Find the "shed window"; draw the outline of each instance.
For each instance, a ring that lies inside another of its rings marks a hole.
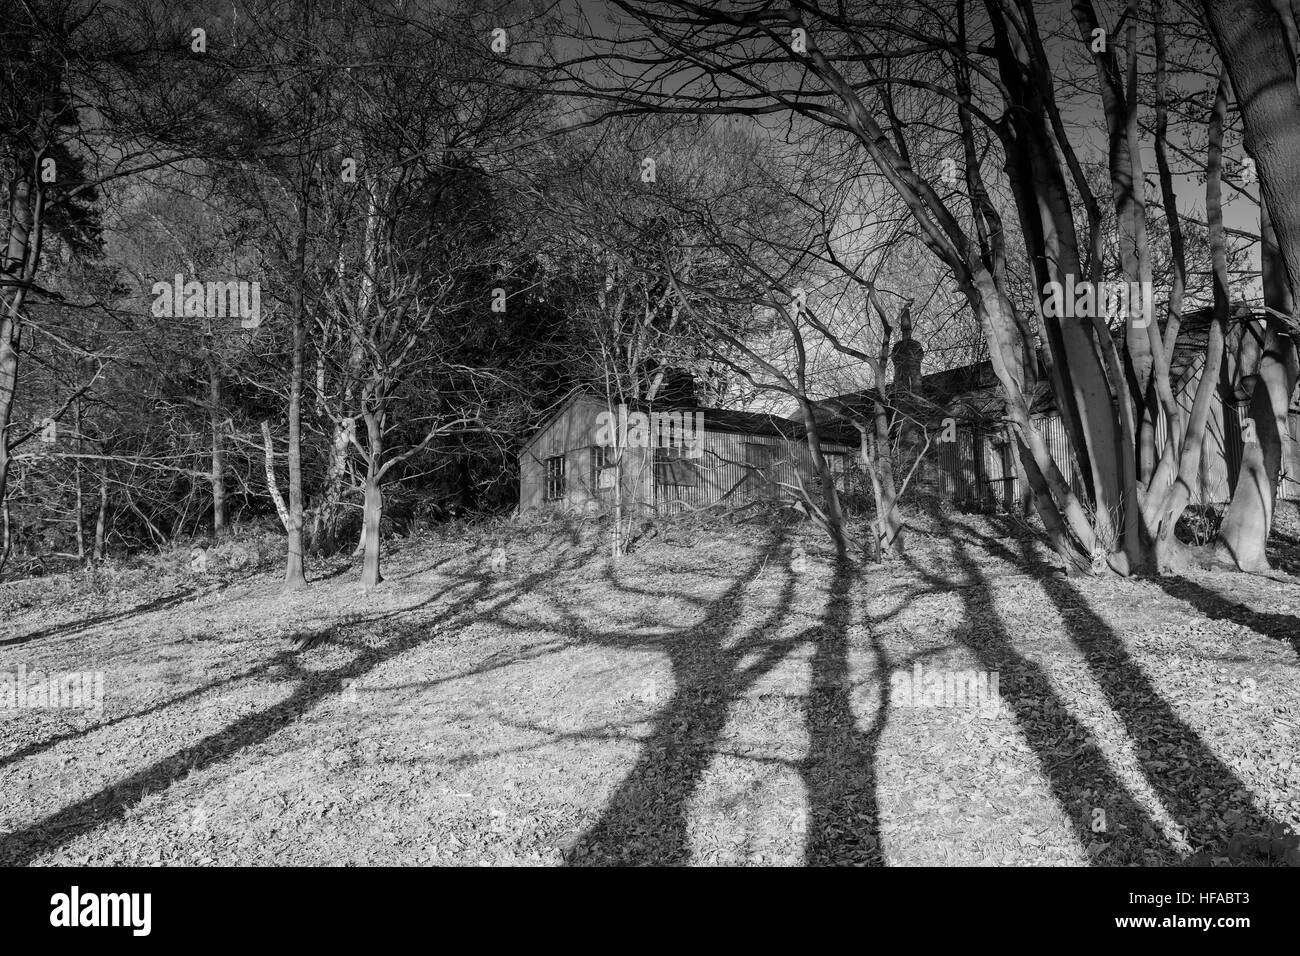
[[[615,449],[609,446],[597,445],[592,447],[592,486],[598,493],[614,488],[617,473]]]
[[[566,490],[565,482],[566,472],[564,455],[547,457],[544,461],[545,479],[544,499],[549,501],[564,498]]]
[[[660,486],[671,486],[684,487],[695,486],[700,483],[700,475],[695,462],[685,454],[686,449],[676,446],[656,448],[654,452],[654,475],[656,484]]]
[[[846,486],[846,478],[848,470],[847,463],[847,455],[839,452],[823,452],[823,457],[833,477],[833,482],[838,489],[843,490]]]

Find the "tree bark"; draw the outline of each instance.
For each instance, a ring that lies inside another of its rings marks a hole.
[[[353,405],[357,385],[366,356],[360,327],[367,323],[374,297],[376,276],[378,271],[381,183],[370,183],[368,193],[360,278],[355,307],[355,321],[347,323],[346,332],[348,350],[341,391],[341,405],[335,418],[323,492],[313,521],[312,546],[317,553],[329,553],[336,549],[339,517],[345,479],[348,473],[356,424]],[[341,251],[336,271],[339,284],[344,285],[345,262]],[[363,553],[365,538],[364,528],[354,553]],[[318,390],[318,401],[323,403],[323,369],[317,374],[322,383]]]
[[[1300,300],[1300,202],[1295,201],[1300,191],[1300,94],[1297,90],[1297,67],[1285,44],[1287,31],[1278,8],[1265,0],[1202,0],[1202,7],[1215,39],[1217,48],[1229,74],[1242,117],[1246,151],[1256,162],[1260,191],[1277,236],[1277,247],[1293,301]],[[1287,21],[1294,26],[1294,16]]]
[[[1198,484],[1204,437],[1225,354],[1225,334],[1230,311],[1230,298],[1226,240],[1222,210],[1222,137],[1228,99],[1227,73],[1220,80],[1208,129],[1206,209],[1212,262],[1214,315],[1210,331],[1206,356],[1181,445],[1178,470],[1174,484],[1166,490],[1149,488],[1150,497],[1159,501],[1156,511],[1157,531],[1155,546],[1157,568],[1161,573],[1181,570],[1185,560],[1183,550],[1174,534],[1175,527],[1190,500],[1194,484]],[[1167,446],[1175,444],[1172,421]],[[1225,404],[1225,414],[1232,410]]]
[[[107,475],[101,474],[99,485],[99,501],[96,520],[93,557],[96,562],[102,562],[105,557],[108,493]]]
[[[375,413],[366,412],[367,436],[367,470],[364,494],[363,521],[364,549],[362,584],[366,587],[375,587],[383,580],[380,571],[380,527],[382,518],[383,500],[379,480],[379,471],[382,460],[383,448],[382,425]]]
[[[303,551],[303,497],[301,455],[301,411],[304,367],[306,252],[310,171],[304,168],[300,204],[300,213],[295,260],[295,284],[292,307],[292,360],[288,412],[288,468],[289,494],[287,532],[287,559],[283,589],[287,592],[306,587]]]
[[[74,405],[74,425],[76,433],[76,444],[78,455],[74,460],[75,525],[75,535],[78,559],[84,562],[86,555],[86,542],[81,460],[80,456],[83,450],[81,404],[78,398]]]
[[[1060,413],[1074,440],[1074,449],[1092,501],[1088,549],[1091,557],[1098,547],[1117,554],[1111,563],[1122,571],[1130,571],[1142,560],[1136,506],[1135,426],[1127,395],[1116,395],[1122,384],[1107,377],[1108,343],[1098,315],[1058,318],[1044,314],[1043,318]],[[1007,121],[1014,134],[1005,138],[1008,170],[1036,277],[1045,296],[1048,282],[1066,283],[1071,275],[1077,280],[1089,275],[1081,261],[1072,205],[1058,155],[1048,128],[1049,108],[1045,93],[1008,30],[995,40],[999,71],[1010,97]],[[1040,460],[1032,440],[1028,446],[1050,490],[1057,490],[1047,461]],[[1000,301],[995,311],[991,293],[984,292],[984,312],[993,319],[1008,310]],[[999,352],[1003,360],[1016,354],[1015,342],[1005,334]],[[1117,157],[1112,147],[1112,168],[1130,168],[1127,156]],[[1022,428],[1032,430],[1025,405]],[[1018,394],[1024,384],[1008,374]],[[1064,526],[1077,523],[1062,514]],[[1058,506],[1072,507],[1058,498]]]
[[[7,497],[0,501],[0,511],[2,515],[3,523],[2,540],[0,540],[0,570],[2,570],[10,555],[12,547],[11,526],[11,514],[9,501]]]
[[[1166,356],[1173,356],[1181,323],[1187,271],[1185,245],[1167,152],[1168,108],[1168,83],[1163,0],[1156,0],[1154,5],[1155,79],[1155,154],[1170,246],[1172,276],[1167,318],[1163,341],[1163,351]],[[1166,406],[1167,437],[1153,475],[1146,484],[1146,499],[1143,518],[1145,527],[1155,528],[1159,520],[1158,511],[1179,467],[1185,425],[1181,408],[1176,401]],[[1169,381],[1168,362],[1163,373],[1165,381]]]
[[[213,537],[219,540],[226,532],[225,455],[221,412],[222,396],[222,382],[219,362],[213,350],[213,341],[209,330],[208,341],[205,348],[205,360],[208,378],[208,401],[209,423],[211,434],[211,461],[210,480],[213,505]]]
[[[1272,524],[1281,465],[1283,437],[1286,433],[1289,401],[1297,380],[1297,355],[1293,340],[1269,323],[1266,333],[1265,344],[1249,407],[1249,416],[1254,425],[1254,441],[1247,440],[1243,449],[1241,470],[1232,499],[1220,530],[1219,551],[1242,570],[1262,573],[1270,568],[1266,553],[1266,543]]]
[[[313,552],[321,555],[333,553],[337,549],[338,526],[344,479],[347,473],[352,438],[351,431],[352,419],[347,419],[347,424],[335,427],[330,447],[325,478],[325,487],[315,511],[311,539]]]
[[[825,509],[826,523],[835,548],[838,562],[848,561],[849,548],[844,528],[843,515],[833,474],[822,451],[820,437],[812,403],[803,397],[799,403],[804,422],[811,460],[821,483]]]
[[[890,430],[889,414],[883,403],[875,401],[873,412],[874,433],[872,437],[873,491],[876,497],[878,524],[878,548],[883,551],[890,550],[899,555],[905,553],[905,526],[898,508],[896,479],[894,470]]]
[[[1202,7],[1231,80],[1244,125],[1244,146],[1257,165],[1262,210],[1266,210],[1268,229],[1276,238],[1275,245],[1266,240],[1264,254],[1266,305],[1281,314],[1270,313],[1250,407],[1257,442],[1246,444],[1241,473],[1220,532],[1219,551],[1244,570],[1261,571],[1268,568],[1265,546],[1272,519],[1289,403],[1297,381],[1294,304],[1300,300],[1300,204],[1294,200],[1300,192],[1300,95],[1294,51],[1288,49],[1287,36],[1295,33],[1295,15],[1285,5],[1256,0],[1202,0]]]
[[[0,325],[0,501],[7,500],[7,483],[11,460],[9,445],[9,431],[16,394],[23,315],[27,291],[39,264],[43,216],[43,193],[34,173],[30,178],[21,172],[11,180],[9,191],[9,233],[4,258],[0,265],[0,273],[5,283],[0,289]]]
[[[274,455],[273,442],[269,422],[263,421],[261,425],[264,447],[264,466],[268,491],[271,496],[282,524],[287,530],[290,522],[289,511],[279,489],[274,468]]]

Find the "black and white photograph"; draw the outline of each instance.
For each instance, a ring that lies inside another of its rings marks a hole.
[[[1300,2],[1284,0],[0,0],[0,879],[55,879],[22,917],[34,925],[145,938],[180,910],[114,886],[114,873],[166,886],[281,887],[286,868],[890,868],[961,876],[970,894],[1107,873],[1089,917],[1115,939],[1169,927],[1237,943],[1275,919],[1247,890],[1300,863]],[[366,884],[356,871],[305,878],[292,892]]]

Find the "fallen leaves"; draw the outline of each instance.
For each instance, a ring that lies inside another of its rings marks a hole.
[[[512,553],[509,579],[476,593],[481,555],[458,543],[423,541],[393,556],[387,572],[402,585],[366,596],[331,583],[282,599],[271,574],[149,611],[150,601],[179,595],[176,582],[67,601],[27,584],[0,594],[20,634],[40,631],[51,603],[76,639],[32,640],[21,658],[51,668],[99,660],[116,676],[102,721],[78,723],[67,714],[29,712],[0,721],[0,830],[39,842],[36,861],[117,864],[404,863],[554,865],[563,862],[667,862],[715,864],[1298,864],[1300,669],[1275,620],[1281,608],[1300,605],[1280,582],[1198,573],[1193,604],[1146,579],[1074,582],[1053,601],[1041,581],[995,553],[970,551],[981,577],[946,589],[908,571],[868,570],[845,594],[831,595],[832,564],[817,559],[793,579],[752,531],[680,544],[658,539],[610,571],[601,554],[557,572],[545,549]],[[940,671],[997,666],[1004,708],[995,718],[957,707],[897,707],[888,700],[889,672],[920,660]],[[953,571],[947,541],[918,537],[914,551],[927,567]],[[287,642],[307,629],[329,636],[311,651],[291,656]],[[1130,820],[1115,808],[1127,801],[1140,812]],[[20,658],[0,645],[0,668]]]

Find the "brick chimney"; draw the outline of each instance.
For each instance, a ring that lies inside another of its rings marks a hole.
[[[894,385],[896,389],[913,392],[919,389],[924,348],[912,336],[911,306],[914,300],[908,299],[898,320],[900,340],[895,343],[891,351],[891,358],[894,368]]]

